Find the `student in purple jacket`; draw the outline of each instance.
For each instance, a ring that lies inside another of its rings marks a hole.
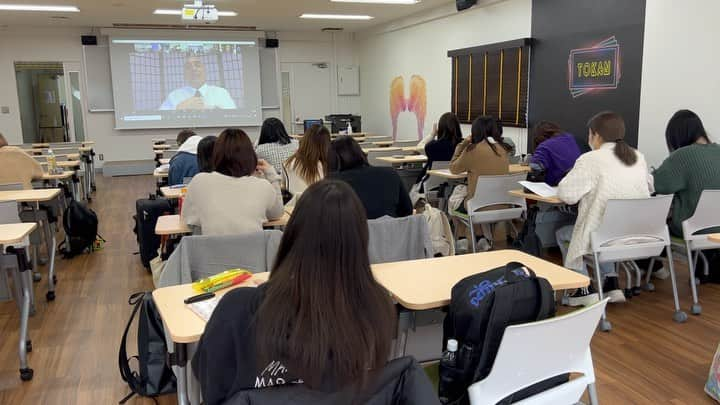
[[[532,130],[535,149],[530,162],[541,166],[545,171],[545,180],[548,185],[552,186],[556,186],[574,166],[575,162],[581,154],[580,148],[578,146],[574,136],[562,130],[557,124],[547,121],[540,121]]]

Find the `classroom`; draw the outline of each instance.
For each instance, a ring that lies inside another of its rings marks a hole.
[[[257,404],[487,405],[502,404],[711,404],[720,402],[720,139],[712,95],[720,86],[706,70],[719,63],[713,40],[720,36],[718,0],[57,0],[0,0],[0,404],[242,405]]]

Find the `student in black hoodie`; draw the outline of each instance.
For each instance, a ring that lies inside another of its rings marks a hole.
[[[289,384],[301,384],[310,389],[334,393],[354,383],[372,380],[372,371],[382,369],[388,360],[396,325],[396,313],[387,293],[375,280],[370,269],[368,253],[368,226],[363,206],[351,188],[343,182],[326,180],[310,186],[300,199],[284,233],[269,281],[258,288],[238,288],[224,295],[209,321],[192,362],[194,372],[199,379],[205,404],[210,405],[222,404],[240,391]]]
[[[332,141],[329,159],[330,178],[346,181],[357,194],[366,209],[368,219],[376,219],[383,216],[400,217],[410,216],[413,212],[413,207],[408,193],[399,175],[390,167],[376,167],[369,165],[367,158],[357,141],[351,137],[345,136]]]
[[[433,162],[438,161],[445,161],[449,162],[452,158],[458,144],[462,142],[463,138],[460,123],[457,117],[454,113],[448,112],[441,116],[438,122],[434,127],[432,133],[418,144],[419,147],[423,147],[428,160],[424,167],[419,179],[423,178],[428,170],[432,169]]]

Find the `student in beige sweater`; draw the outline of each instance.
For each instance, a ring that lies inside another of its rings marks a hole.
[[[625,123],[621,116],[612,112],[603,112],[592,118],[589,123],[589,143],[594,150],[580,156],[572,169],[558,185],[558,197],[567,204],[579,204],[578,216],[575,225],[559,229],[556,234],[558,243],[563,253],[565,267],[569,268],[587,275],[583,256],[590,253],[590,234],[599,227],[603,219],[608,200],[615,199],[638,199],[650,197],[651,178],[644,156],[625,142]],[[626,299],[618,287],[617,276],[614,272],[614,265],[601,265],[601,272],[606,280],[603,290],[612,302],[621,302]],[[574,306],[587,305],[598,300],[598,294],[584,288],[570,298],[570,305]]]
[[[31,183],[33,179],[37,179],[42,177],[44,173],[41,165],[33,158],[21,150],[20,148],[9,146],[4,136],[0,134],[0,171],[0,184],[18,183],[22,183],[25,189],[32,189]]]
[[[271,164],[262,160],[258,161],[252,143],[244,131],[237,129],[226,129],[219,137],[214,147],[213,156],[214,172],[197,174],[190,183],[182,208],[182,217],[188,225],[200,227],[202,235],[223,235],[242,234],[262,231],[264,222],[282,217],[284,210],[280,188],[281,179]]]
[[[458,174],[467,172],[468,190],[466,200],[472,198],[475,194],[478,177],[493,175],[504,175],[509,173],[509,152],[511,147],[503,142],[498,125],[494,118],[490,116],[480,116],[473,122],[471,135],[457,146],[449,168],[452,174]],[[490,248],[492,238],[489,234],[489,238],[484,237],[480,240],[479,249],[483,251]],[[490,227],[484,227],[483,234],[488,233]]]

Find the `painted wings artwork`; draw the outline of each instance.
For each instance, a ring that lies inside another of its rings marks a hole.
[[[398,118],[401,112],[408,111],[414,113],[417,119],[417,135],[419,141],[423,138],[425,121],[427,113],[427,91],[426,82],[424,78],[418,75],[412,75],[410,82],[410,94],[409,98],[405,98],[405,85],[403,76],[399,76],[392,80],[390,88],[390,112],[393,129],[393,140],[397,140],[398,126]]]

